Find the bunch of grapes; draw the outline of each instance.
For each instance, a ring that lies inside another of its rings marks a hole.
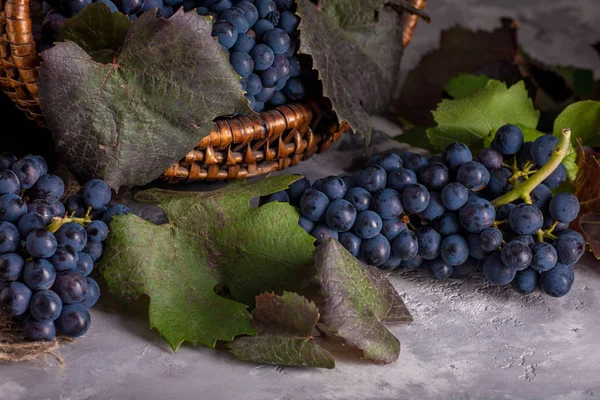
[[[316,181],[312,184],[304,177],[285,190],[261,199],[263,204],[272,201],[289,202],[300,209],[299,224],[316,238],[316,245],[329,238],[337,239],[349,252],[365,263],[385,270],[426,268],[436,280],[465,278],[478,268],[482,268],[486,279],[493,284],[504,285],[511,283],[515,290],[523,294],[533,293],[538,286],[550,296],[561,297],[568,293],[574,280],[573,266],[585,251],[585,241],[579,233],[567,227],[579,214],[579,201],[570,193],[553,194],[551,190],[559,187],[567,178],[565,167],[560,164],[522,200],[517,197],[504,205],[503,196],[512,195],[552,158],[558,138],[547,134],[531,142],[524,142],[522,130],[513,125],[505,125],[498,130],[490,147],[483,150],[474,158],[469,148],[461,143],[450,144],[441,155],[429,158],[409,152],[401,154],[389,153],[373,157],[363,169],[351,176],[330,176]]]
[[[88,310],[98,300],[100,293],[98,284],[89,276],[96,262],[102,255],[102,243],[109,233],[108,226],[113,216],[128,213],[129,209],[122,205],[109,205],[111,198],[111,190],[106,182],[96,179],[89,181],[83,186],[80,194],[72,195],[63,204],[64,184],[60,177],[48,173],[47,162],[40,156],[28,155],[18,160],[14,155],[5,153],[0,155],[0,312],[13,316],[21,326],[24,336],[29,340],[52,340],[58,333],[70,337],[82,336],[88,329],[91,322]]]
[[[298,29],[299,19],[293,10],[294,5],[292,0],[118,0],[114,3],[110,0],[97,0],[106,4],[114,12],[121,12],[134,19],[142,13],[157,8],[157,16],[167,18],[182,6],[186,12],[195,9],[199,15],[211,15],[213,24],[212,35],[216,37],[224,50],[228,55],[230,63],[241,78],[240,82],[252,109],[258,113],[268,106],[273,107],[300,100],[319,89],[318,79],[312,70],[310,59],[297,54],[299,33]],[[46,0],[44,4],[46,15],[38,39],[40,51],[56,42],[59,37],[59,29],[65,21],[88,5],[93,0]]]

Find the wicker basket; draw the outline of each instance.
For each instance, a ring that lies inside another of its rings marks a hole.
[[[220,180],[249,177],[272,172],[292,166],[320,151],[324,151],[349,128],[345,122],[339,123],[327,100],[321,99],[286,105],[246,117],[225,118],[216,120],[212,133],[206,137],[182,160],[168,169],[164,174],[165,178],[173,182],[184,180]],[[32,30],[32,8],[29,0],[0,0],[0,84],[3,90],[29,118],[45,127],[45,122],[38,96],[37,69],[40,63]],[[419,17],[406,13],[402,17],[404,46],[408,45]],[[426,4],[426,0],[409,0],[416,9],[422,10]]]

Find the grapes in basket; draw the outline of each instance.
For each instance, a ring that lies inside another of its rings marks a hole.
[[[47,163],[41,156],[28,155],[18,160],[14,155],[5,153],[0,155],[0,312],[14,317],[22,328],[23,335],[29,340],[53,340],[57,334],[69,337],[77,337],[86,333],[92,323],[88,309],[96,303],[100,294],[99,286],[90,275],[96,262],[102,256],[103,242],[108,237],[110,220],[116,215],[128,213],[129,209],[122,205],[110,205],[111,190],[103,180],[95,179],[86,183],[79,194],[72,195],[62,202],[65,186],[60,177],[49,173]]]
[[[311,183],[304,177],[286,190],[261,199],[262,204],[273,201],[288,201],[300,210],[299,224],[316,238],[316,245],[329,238],[337,239],[346,249],[363,262],[385,270],[426,268],[435,279],[464,278],[480,267],[486,279],[492,284],[503,285],[511,284],[516,291],[523,294],[533,293],[539,286],[549,296],[560,297],[568,293],[574,280],[573,266],[585,252],[585,241],[579,233],[569,229],[569,223],[577,217],[580,205],[577,197],[568,193],[552,193],[567,179],[566,170],[560,162],[567,149],[560,150],[559,139],[546,134],[531,142],[524,142],[522,130],[513,125],[506,125],[498,129],[491,146],[474,155],[463,143],[451,143],[440,156],[425,157],[411,152],[396,154],[391,152],[371,158],[363,169],[350,176],[330,176]],[[553,154],[562,152],[562,157]]]

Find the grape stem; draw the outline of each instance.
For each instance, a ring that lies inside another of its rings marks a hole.
[[[491,204],[497,209],[501,206],[512,202],[518,199],[522,199],[525,203],[532,204],[530,193],[550,175],[561,163],[567,154],[569,146],[571,134],[571,130],[567,128],[562,130],[562,134],[550,157],[549,161],[526,180],[513,188],[512,190],[492,201]]]
[[[83,218],[79,218],[73,217],[74,212],[70,216],[66,215],[62,217],[54,217],[51,222],[46,229],[53,233],[59,230],[65,224],[74,222],[84,226],[92,222],[92,220],[89,214],[89,210]]]

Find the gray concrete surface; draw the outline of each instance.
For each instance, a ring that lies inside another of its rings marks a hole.
[[[63,346],[61,353],[67,363],[63,368],[51,360],[0,366],[0,400],[49,399],[79,400],[90,399],[242,399],[247,400],[356,399],[510,399],[583,400],[600,398],[600,263],[588,255],[576,266],[576,281],[570,294],[558,300],[538,293],[524,298],[508,288],[488,286],[480,276],[461,282],[438,283],[422,272],[393,273],[390,278],[416,319],[412,325],[391,325],[390,329],[403,342],[399,361],[390,365],[372,365],[342,353],[334,370],[309,370],[256,365],[239,361],[225,351],[184,345],[175,355],[155,331],[149,331],[143,303],[126,312],[116,312],[108,298],[92,311],[93,325],[88,334],[73,344]],[[600,3],[596,0],[501,1],[483,0],[430,0],[429,9],[434,21],[431,25],[420,24],[413,42],[406,53],[405,69],[415,65],[421,54],[435,47],[441,29],[456,24],[492,30],[500,16],[509,15],[520,19],[523,25],[521,41],[529,52],[545,61],[593,68],[600,77],[600,59],[586,46],[600,40]],[[337,174],[352,168],[350,160],[363,155],[356,138],[346,137],[330,151],[287,171],[306,174],[312,179],[328,174]],[[388,146],[379,135],[371,152]],[[379,128],[393,134],[394,128],[377,119]]]

